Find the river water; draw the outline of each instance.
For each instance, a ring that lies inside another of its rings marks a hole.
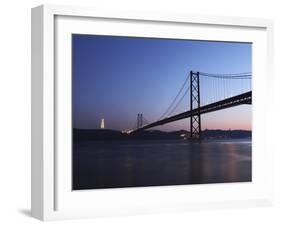
[[[73,189],[87,189],[128,187],[149,186],[172,185],[197,184],[211,183],[242,182],[251,181],[252,175],[251,148],[252,144],[250,140],[242,140],[235,139],[231,140],[213,140],[198,142],[191,142],[183,140],[160,140],[148,141],[144,140],[134,141],[112,141],[108,142],[96,141],[74,143],[73,148]]]

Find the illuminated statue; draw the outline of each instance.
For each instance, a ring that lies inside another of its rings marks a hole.
[[[104,118],[101,119],[100,129],[104,129],[105,127]]]

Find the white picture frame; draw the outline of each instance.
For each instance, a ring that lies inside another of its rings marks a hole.
[[[106,10],[77,7],[49,5],[44,5],[32,9],[32,187],[31,213],[33,217],[44,220],[138,214],[171,211],[183,211],[196,209],[246,207],[271,205],[273,201],[273,181],[271,176],[273,159],[273,151],[269,148],[266,137],[268,136],[266,123],[267,111],[264,105],[270,106],[270,102],[266,101],[266,97],[271,91],[272,84],[273,40],[273,24],[271,20],[247,18],[192,15],[164,13]],[[71,84],[69,63],[68,58],[71,49],[67,37],[74,30],[83,33],[96,32],[103,34],[122,34],[131,35],[168,37],[172,34],[182,38],[198,39],[202,36],[206,40],[246,41],[256,43],[253,53],[254,95],[253,104],[254,108],[253,121],[253,153],[254,163],[253,170],[256,176],[251,183],[245,184],[238,183],[225,185],[221,184],[153,187],[139,188],[112,189],[93,191],[73,192],[69,186],[70,177],[69,144],[64,137],[59,135],[61,129],[70,129],[69,125],[63,123],[60,115],[69,111],[69,105],[61,105],[63,99],[67,104],[71,98],[69,92]],[[194,35],[180,32],[188,25]],[[145,26],[145,33],[134,28],[137,23],[141,26]],[[218,33],[207,32],[209,28],[218,30]],[[120,28],[114,30],[115,22],[120,24]],[[99,26],[105,19],[107,24],[103,26]],[[161,31],[159,24],[166,29]],[[237,30],[236,36],[231,28]],[[61,49],[65,50],[61,56]]]

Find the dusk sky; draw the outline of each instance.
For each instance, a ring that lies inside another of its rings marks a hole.
[[[188,75],[190,70],[219,74],[224,74],[246,72],[252,72],[251,65],[252,52],[250,43],[213,42],[207,41],[180,40],[107,36],[84,35],[72,34],[72,54],[73,64],[72,68],[73,96],[73,128],[99,129],[101,117],[105,119],[105,128],[109,129],[124,130],[131,129],[136,123],[138,113],[142,113],[145,119],[151,122],[157,120],[163,114],[175,97]],[[244,129],[251,130],[251,105],[245,105],[206,114],[201,116],[202,129]],[[201,104],[211,103],[218,95],[223,100],[225,91],[234,95],[251,89],[250,84],[251,80],[247,81],[236,80],[224,81],[225,90],[218,90],[219,82],[201,78]],[[169,130],[189,129],[189,118],[159,127],[154,129]],[[174,113],[178,113],[189,110],[189,95],[186,95]]]

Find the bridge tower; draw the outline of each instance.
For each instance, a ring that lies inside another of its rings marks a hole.
[[[199,72],[196,72],[190,71],[190,110],[192,113],[192,110],[197,108],[199,110],[191,115],[190,120],[190,138],[195,139],[200,139],[201,137],[201,125],[200,106],[200,79]]]
[[[140,114],[138,114],[137,119],[137,129],[141,128],[143,125],[143,117],[142,113]]]

